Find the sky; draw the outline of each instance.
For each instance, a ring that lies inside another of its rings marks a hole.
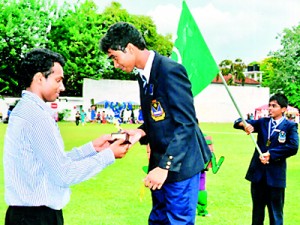
[[[197,23],[200,30],[216,62],[219,63],[225,59],[233,60],[240,58],[247,64],[256,61],[260,61],[267,57],[268,53],[280,49],[280,39],[275,38],[281,34],[285,28],[291,28],[300,24],[300,0],[250,0],[246,1],[240,0],[185,0]],[[170,33],[176,38],[177,28],[182,6],[182,0],[114,0],[120,4],[131,14],[150,16],[156,25],[158,33],[163,35]],[[98,6],[100,11],[103,11],[105,7],[111,4],[112,0],[94,0]]]

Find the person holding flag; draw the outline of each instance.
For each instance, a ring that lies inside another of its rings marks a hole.
[[[287,120],[284,115],[288,106],[288,99],[284,94],[278,93],[271,96],[269,100],[269,111],[270,117],[261,118],[257,120],[246,120],[246,123],[243,123],[242,119],[237,119],[234,123],[234,128],[239,129],[244,129],[247,134],[253,133],[257,133],[257,143],[262,153],[261,155],[255,150],[245,178],[251,182],[251,194],[253,207],[252,212],[252,225],[264,225],[265,210],[266,206],[268,208],[270,225],[283,225],[283,211],[285,195],[287,158],[296,154],[299,148],[298,125],[297,123]]]
[[[130,134],[130,142],[133,144],[138,141],[142,144],[149,144],[151,150],[147,177],[144,180],[144,185],[151,190],[152,198],[152,208],[148,221],[150,225],[162,224],[183,225],[191,225],[195,223],[200,173],[212,156],[205,139],[198,125],[195,110],[189,77],[184,66],[167,57],[161,55],[154,51],[148,50],[144,39],[140,32],[131,24],[123,22],[117,22],[110,27],[100,42],[101,50],[106,53],[113,62],[115,67],[131,73],[135,68],[140,72],[136,75],[139,83],[141,106],[144,122],[138,129],[125,130]]]

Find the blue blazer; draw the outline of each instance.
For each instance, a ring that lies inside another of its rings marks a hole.
[[[140,128],[146,132],[146,136],[140,140],[141,144],[150,144],[151,150],[149,165],[149,171],[157,167],[169,170],[168,176],[166,182],[174,182],[184,180],[191,177],[200,172],[204,169],[205,165],[211,158],[211,153],[200,129],[198,123],[196,116],[191,89],[191,84],[184,67],[176,62],[155,52],[155,55],[146,92],[145,94],[139,74],[137,77],[139,82],[141,105],[144,121]]]
[[[266,180],[268,185],[273,187],[286,188],[286,158],[296,154],[298,150],[299,145],[298,128],[298,124],[289,120],[285,119],[278,125],[273,133],[270,138],[270,143],[267,147],[269,123],[271,118],[267,117],[269,118],[261,118],[257,120],[247,120],[246,122],[250,124],[254,127],[254,132],[258,134],[257,137],[257,143],[263,153],[269,151],[270,155],[270,159],[269,164],[264,165],[260,161],[258,152],[255,150],[248,170],[246,175],[246,179],[252,182],[259,182],[263,177],[267,179]],[[240,119],[234,122],[234,127],[238,129],[244,129],[238,126]]]

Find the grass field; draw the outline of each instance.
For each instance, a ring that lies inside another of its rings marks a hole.
[[[150,191],[142,187],[142,180],[145,175],[141,167],[147,164],[146,151],[144,146],[136,144],[128,153],[124,159],[120,159],[114,164],[105,169],[95,177],[87,181],[72,187],[71,201],[63,210],[66,225],[146,225],[149,212],[151,207]],[[204,133],[213,137],[213,141],[216,157],[225,156],[225,160],[218,173],[214,175],[211,171],[207,171],[208,210],[211,215],[210,217],[196,217],[196,225],[249,225],[251,221],[251,210],[250,187],[249,182],[244,179],[254,148],[251,138],[243,132],[232,129],[232,124],[216,123],[201,123],[201,128]],[[284,211],[285,215],[285,225],[300,225],[299,209],[300,195],[299,187],[300,173],[300,155],[288,159],[286,199]],[[65,142],[66,151],[75,146],[79,146],[103,134],[117,131],[112,125],[91,124],[76,127],[74,123],[58,123]],[[0,223],[3,223],[7,206],[4,201],[3,166],[0,166]],[[0,122],[0,141],[1,163],[2,164],[3,141],[6,125]],[[137,125],[121,125],[125,128],[134,127]],[[269,224],[267,218],[265,224]]]

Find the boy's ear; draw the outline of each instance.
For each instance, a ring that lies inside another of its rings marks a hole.
[[[33,78],[33,81],[37,82],[41,82],[42,80],[43,77],[44,79],[44,75],[40,72],[39,72],[35,74]]]
[[[128,43],[127,48],[127,50],[130,52],[128,53],[133,53],[135,47],[132,43]]]

